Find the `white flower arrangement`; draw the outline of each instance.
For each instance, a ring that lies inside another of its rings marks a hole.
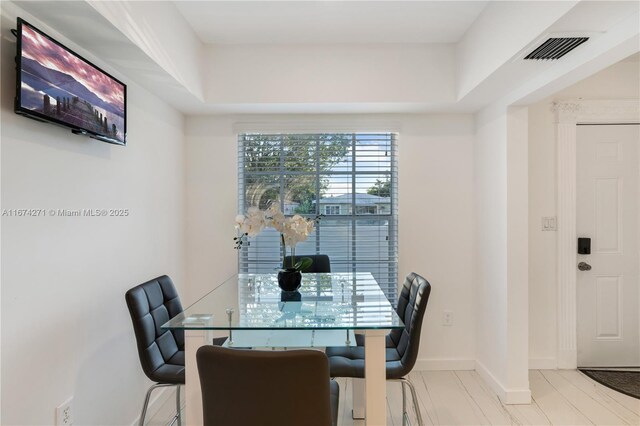
[[[309,267],[312,261],[310,258],[303,258],[293,265],[295,258],[295,248],[298,243],[306,241],[315,228],[315,223],[321,218],[318,216],[314,219],[308,219],[297,214],[291,217],[286,217],[281,211],[278,204],[272,203],[269,208],[265,210],[261,210],[257,207],[249,207],[245,215],[237,215],[235,219],[235,227],[238,231],[240,235],[234,238],[236,249],[240,249],[244,243],[245,237],[255,237],[265,228],[273,228],[280,233],[283,253],[283,260],[286,255],[286,246],[290,247],[292,264],[288,267],[283,263],[283,269],[300,271]]]

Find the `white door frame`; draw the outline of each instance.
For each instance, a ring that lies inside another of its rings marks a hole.
[[[557,269],[557,367],[561,369],[575,369],[577,365],[577,323],[576,304],[577,258],[576,249],[577,245],[576,218],[576,125],[605,123],[610,124],[640,123],[640,102],[636,99],[625,99],[623,100],[570,100],[553,102],[553,109],[556,114],[557,169],[557,230],[557,254],[558,258]]]

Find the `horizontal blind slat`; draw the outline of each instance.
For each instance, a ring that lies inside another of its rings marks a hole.
[[[397,142],[395,133],[326,133],[292,134],[245,133],[238,136],[239,181],[239,211],[243,214],[250,205],[265,208],[271,203],[279,203],[285,215],[300,214],[309,218],[321,213],[325,215],[307,240],[296,247],[296,255],[326,253],[331,259],[332,272],[371,272],[391,302],[396,303],[397,281]],[[241,272],[272,272],[281,265],[282,257],[279,235],[274,229],[267,229],[255,238],[250,238],[239,251],[239,267]]]

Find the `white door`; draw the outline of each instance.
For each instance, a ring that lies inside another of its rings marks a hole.
[[[577,236],[591,238],[591,255],[578,255],[578,262],[583,262],[591,266],[591,270],[577,270],[577,331],[578,367],[615,367],[640,366],[639,263],[640,216],[639,201],[640,182],[639,163],[640,125],[578,125],[577,133]]]

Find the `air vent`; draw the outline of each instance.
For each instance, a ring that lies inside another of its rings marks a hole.
[[[555,60],[560,58],[588,40],[589,40],[589,37],[561,37],[557,38],[549,38],[530,53],[523,58],[526,60]]]

